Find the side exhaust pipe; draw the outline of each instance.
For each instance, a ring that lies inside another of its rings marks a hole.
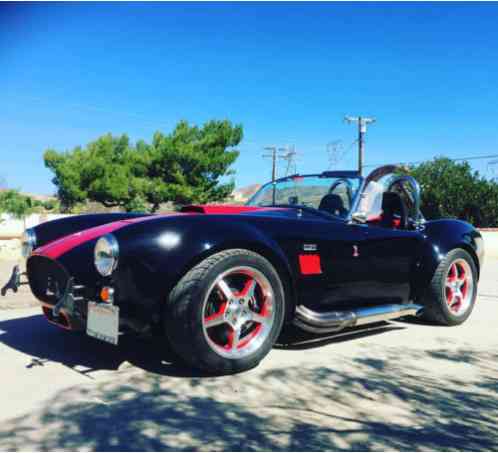
[[[389,304],[344,311],[317,312],[301,305],[296,308],[296,316],[293,323],[298,327],[306,331],[313,333],[330,333],[339,331],[345,328],[358,326],[390,320],[410,315],[418,315],[421,311],[423,306],[415,304]]]

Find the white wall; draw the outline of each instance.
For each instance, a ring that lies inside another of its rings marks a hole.
[[[26,228],[30,228],[47,221],[68,216],[63,214],[33,214],[29,216],[24,220],[15,219],[14,217],[8,214],[0,214],[0,240],[6,240],[16,238],[20,238]]]
[[[18,220],[7,214],[0,214],[0,260],[16,260],[21,258],[21,242],[20,240],[25,228],[30,228],[47,221],[68,216],[63,214],[33,214],[29,216],[24,220]]]
[[[482,237],[483,235],[484,244],[485,258],[498,258],[498,231],[481,231]]]

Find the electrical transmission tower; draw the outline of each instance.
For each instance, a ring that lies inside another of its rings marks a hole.
[[[296,159],[297,153],[295,150],[295,146],[291,145],[284,148],[278,149],[284,153],[278,156],[288,163],[287,164],[285,172],[285,176],[289,176],[289,175],[297,173],[297,168]]]
[[[351,123],[355,122],[358,123],[358,170],[361,176],[362,173],[364,154],[364,137],[366,133],[367,129],[367,125],[376,122],[375,118],[369,118],[360,116],[356,117],[347,116],[344,118],[346,122]]]
[[[497,173],[498,159],[496,159],[488,161],[486,170],[491,179],[496,181],[497,177]]]
[[[327,142],[326,149],[328,155],[329,169],[331,169],[337,166],[339,162],[343,157],[344,153],[344,148],[342,140],[336,140],[328,143]]]

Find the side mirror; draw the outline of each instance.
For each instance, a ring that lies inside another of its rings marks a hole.
[[[365,223],[367,223],[368,218],[366,213],[362,212],[356,212],[352,214],[352,220],[356,222],[364,224]]]

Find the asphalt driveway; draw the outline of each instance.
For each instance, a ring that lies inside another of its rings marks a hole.
[[[17,301],[10,296],[0,307],[11,307],[18,303],[26,308],[0,310],[0,450],[265,450],[498,450],[498,304],[497,261],[488,261],[483,270],[476,309],[466,324],[451,329],[408,322],[392,322],[340,335],[316,338],[290,331],[257,369],[236,376],[208,377],[173,364],[171,356],[160,341],[128,338],[117,348],[80,335],[63,331],[45,321],[30,295],[25,291]],[[7,276],[3,264],[1,275]]]

